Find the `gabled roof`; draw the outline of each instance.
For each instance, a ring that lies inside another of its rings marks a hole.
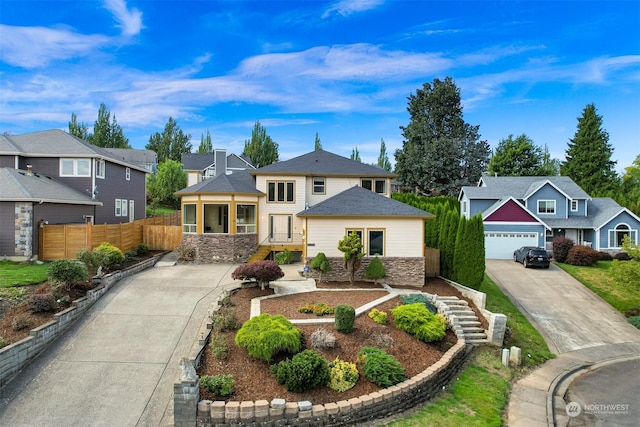
[[[251,163],[249,158],[245,156],[240,156],[232,153],[227,156],[227,168],[241,168],[256,169]]]
[[[516,177],[508,176],[501,177],[483,176],[480,180],[478,186],[464,186],[461,190],[461,196],[463,192],[469,199],[503,199],[509,197],[513,197],[517,199],[526,199],[547,183],[553,186],[570,199],[590,199],[589,195],[570,178],[565,176],[520,176]]]
[[[279,162],[263,167],[251,172],[252,175],[291,175],[314,176],[348,176],[387,177],[391,178],[396,177],[396,174],[391,173],[377,166],[370,165],[352,160],[320,149],[288,160]]]
[[[545,222],[550,226],[554,228],[586,228],[599,229],[608,223],[621,213],[626,212],[639,221],[640,220],[637,216],[627,209],[621,206],[611,198],[595,198],[590,201],[588,208],[588,217],[555,218],[546,219]]]
[[[246,171],[239,171],[232,174],[226,174],[202,181],[191,186],[183,189],[175,193],[178,197],[190,194],[199,193],[197,194],[207,193],[226,194],[233,193],[237,194],[240,193],[247,194],[264,195],[264,193],[256,189],[254,178]]]
[[[36,173],[30,174],[26,171],[10,168],[0,168],[0,181],[2,184],[0,187],[0,201],[6,201],[23,202],[27,201],[39,203],[42,202],[75,204],[94,205],[102,205],[102,203],[93,199],[87,194],[82,193],[54,179],[44,175]]]
[[[202,171],[211,166],[214,165],[215,161],[214,154],[212,153],[183,153],[181,158],[184,170],[195,170]]]
[[[512,197],[510,197],[499,201],[495,203],[483,212],[483,221],[491,222],[492,220],[490,217],[495,214],[500,213],[501,209],[519,209],[521,213],[526,215],[526,217],[532,220],[527,222],[538,222],[546,228],[551,229],[548,225],[525,207],[515,199]],[[521,220],[515,220],[518,222],[525,222]]]
[[[87,158],[100,158],[138,170],[148,172],[147,170],[135,164],[124,161],[118,156],[104,148],[96,146],[90,143],[58,129],[54,129],[18,135],[13,135],[3,136],[12,144],[0,143],[0,154],[17,155],[28,157],[64,157]]]
[[[352,216],[365,217],[377,217],[384,216],[422,218],[429,218],[434,216],[434,215],[391,198],[383,196],[359,186],[354,186],[311,207],[297,214],[301,217],[333,216],[338,217]]]
[[[156,152],[152,150],[142,149],[116,148],[107,148],[105,149],[124,161],[138,165],[145,164],[151,164],[157,162],[157,156]]]

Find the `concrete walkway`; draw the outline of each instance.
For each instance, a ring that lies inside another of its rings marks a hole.
[[[31,426],[173,426],[173,384],[179,375],[179,359],[188,353],[211,304],[227,286],[234,286],[230,275],[235,265],[173,265],[176,261],[170,256],[159,261],[156,267],[120,281],[91,308],[81,320],[56,341],[48,351],[37,359],[0,391],[0,425],[16,427]]]
[[[518,307],[545,339],[551,351],[558,355],[557,359],[550,360],[514,385],[510,398],[508,410],[508,423],[510,427],[552,426],[557,425],[566,426],[571,421],[578,425],[580,414],[573,418],[567,416],[564,394],[575,379],[605,365],[632,360],[640,360],[640,331],[629,324],[623,316],[604,301],[554,264],[548,269],[526,269],[510,260],[487,260],[486,271],[491,278]],[[628,402],[614,402],[623,404],[640,405],[640,364],[635,364],[639,369],[628,374],[633,392],[628,394]],[[608,391],[619,384],[602,384],[598,402],[578,402],[582,404],[597,403],[607,403]],[[640,420],[629,420],[631,425],[640,425]],[[522,349],[524,355],[527,349]]]

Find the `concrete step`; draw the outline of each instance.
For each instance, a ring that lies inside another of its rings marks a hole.
[[[456,318],[460,321],[469,321],[476,320],[477,322],[477,317],[473,314],[459,314],[461,315],[456,315]]]
[[[482,327],[478,326],[474,326],[470,327],[466,326],[462,326],[462,328],[465,333],[465,335],[468,333],[485,333],[485,331]]]
[[[481,326],[481,322],[477,320],[464,320],[459,322],[459,325],[464,328],[473,327],[479,327]]]
[[[465,339],[486,339],[487,337],[485,333],[484,332],[480,333],[468,333],[465,331],[464,335]]]
[[[467,339],[465,336],[465,343],[468,344],[485,344],[489,343],[488,339]]]
[[[470,314],[475,315],[474,311],[472,309],[468,308],[465,309],[456,307],[451,308],[451,306],[446,312],[450,314],[457,314],[455,315],[462,314]]]
[[[451,306],[467,306],[469,305],[467,301],[463,300],[448,300],[446,301],[442,301],[444,302],[448,305]]]

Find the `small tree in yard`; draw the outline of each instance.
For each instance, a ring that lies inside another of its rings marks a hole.
[[[575,244],[573,240],[562,236],[558,236],[553,239],[552,244],[553,258],[558,262],[565,263],[567,259],[570,250]]]
[[[251,280],[255,279],[263,291],[270,281],[276,280],[284,276],[284,273],[277,263],[268,260],[266,261],[260,261],[241,265],[236,268],[232,274],[232,278],[235,280]]]
[[[329,262],[326,256],[322,251],[313,258],[310,264],[310,268],[314,270],[319,272],[319,277],[318,281],[322,283],[322,273],[330,271],[331,267]]]
[[[362,251],[362,243],[357,233],[350,233],[338,242],[338,249],[344,253],[344,265],[349,274],[350,284],[354,286],[355,273],[360,267],[360,260],[364,255]]]
[[[376,255],[371,261],[369,265],[366,270],[366,279],[373,279],[375,284],[377,285],[377,281],[382,278],[386,276],[386,270],[383,264],[380,259]]]

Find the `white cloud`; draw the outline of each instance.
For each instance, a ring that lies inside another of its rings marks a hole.
[[[323,19],[327,18],[334,14],[340,15],[344,17],[357,13],[373,9],[385,2],[382,0],[342,0],[335,3],[324,12],[322,16]]]
[[[131,36],[139,34],[144,27],[142,20],[142,13],[138,10],[136,8],[129,10],[124,0],[104,0],[104,7],[111,12],[118,24],[117,26],[122,29],[122,34],[126,36]]]

